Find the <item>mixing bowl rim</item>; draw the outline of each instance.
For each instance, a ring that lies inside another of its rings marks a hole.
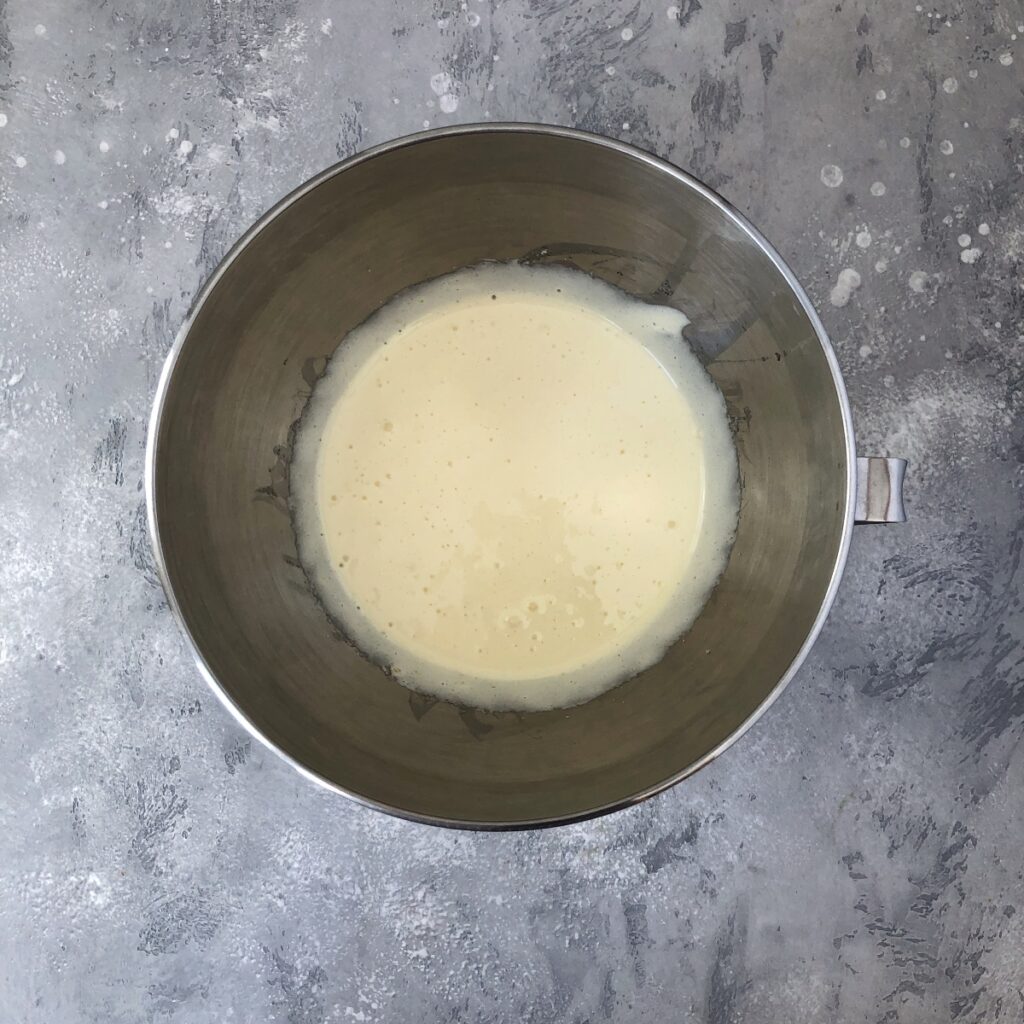
[[[145,490],[149,536],[158,573],[169,606],[190,647],[199,672],[218,699],[246,731],[308,779],[363,806],[420,824],[487,831],[502,831],[536,829],[584,821],[630,807],[667,790],[715,760],[751,729],[776,701],[802,666],[833,605],[847,560],[854,521],[856,456],[850,403],[836,355],[822,323],[808,295],[785,261],[755,226],[722,197],[684,170],[631,144],[586,131],[554,125],[523,122],[483,122],[433,129],[400,137],[359,152],[318,173],[276,202],[237,240],[203,284],[192,303],[166,357],[158,381],[148,428],[145,461]],[[846,455],[846,489],[841,539],[822,604],[801,647],[778,682],[756,708],[736,729],[700,758],[662,780],[631,795],[573,813],[539,818],[501,821],[450,818],[417,812],[360,794],[318,774],[264,735],[218,681],[191,631],[169,577],[164,556],[155,494],[159,469],[157,445],[164,408],[178,360],[201,309],[241,253],[277,217],[324,182],[360,164],[390,152],[451,137],[506,133],[547,136],[596,145],[659,171],[706,200],[755,243],[776,268],[800,304],[824,352],[840,407]]]

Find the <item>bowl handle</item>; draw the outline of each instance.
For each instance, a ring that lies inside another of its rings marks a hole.
[[[907,461],[899,458],[879,457],[858,457],[856,461],[857,471],[855,517],[855,522],[859,524],[902,523],[907,519],[903,499],[903,484]]]

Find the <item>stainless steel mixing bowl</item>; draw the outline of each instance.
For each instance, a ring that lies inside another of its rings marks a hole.
[[[857,463],[847,398],[833,352],[807,296],[785,264],[758,232],[719,197],[677,168],[624,144],[566,129],[511,124],[465,127],[426,133],[372,149],[321,174],[279,203],[237,244],[203,288],[169,355],[156,395],[147,451],[147,495],[153,544],[168,596],[211,687],[248,729],[311,778],[368,805],[425,822],[481,828],[528,827],[580,819],[637,802],[696,771],[738,738],[778,696],[809,650],[836,593],[855,516]],[[743,478],[739,529],[727,570],[695,625],[656,666],[582,707],[542,713],[486,713],[428,700],[402,687],[345,642],[317,602],[299,565],[288,507],[289,442],[312,386],[342,336],[398,291],[484,259],[572,264],[647,300],[680,307],[693,322],[685,333],[727,398]],[[863,517],[899,518],[898,489],[890,489],[892,463],[861,461]]]

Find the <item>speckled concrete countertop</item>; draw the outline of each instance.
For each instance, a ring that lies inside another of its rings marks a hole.
[[[989,0],[859,0],[592,2],[522,0],[415,3],[311,0],[116,0],[108,3],[0,2],[0,1005],[4,1022],[481,1021],[1020,1021],[1024,1012],[1024,617],[1021,600],[1024,331],[1024,4]],[[791,263],[823,313],[849,384],[861,449],[911,458],[908,526],[859,530],[837,606],[808,663],[754,732],[698,776],[646,805],[594,823],[536,834],[452,834],[387,819],[317,789],[246,737],[203,686],[164,603],[146,541],[141,476],[147,413],[161,361],[196,289],[236,236],[275,199],[340,156],[421,127],[490,118],[568,123],[636,142],[696,173],[754,219]]]

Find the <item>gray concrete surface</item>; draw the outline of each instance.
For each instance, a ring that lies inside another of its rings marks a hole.
[[[522,0],[415,3],[311,0],[0,0],[0,1021],[24,1022],[639,1021],[1020,1021],[1024,1015],[1024,617],[1021,600],[1024,325],[1024,4],[989,0],[792,0],[785,2]],[[460,835],[393,821],[318,790],[247,738],[202,685],[161,595],[145,535],[141,476],[147,413],[161,361],[194,292],[234,238],[268,205],[314,172],[361,147],[427,126],[489,118],[570,123],[639,143],[698,173],[755,220],[788,258],[820,307],[848,380],[862,448],[912,459],[907,528],[858,530],[840,599],[808,664],[754,732],[696,778],[640,808],[592,823],[538,834]]]

